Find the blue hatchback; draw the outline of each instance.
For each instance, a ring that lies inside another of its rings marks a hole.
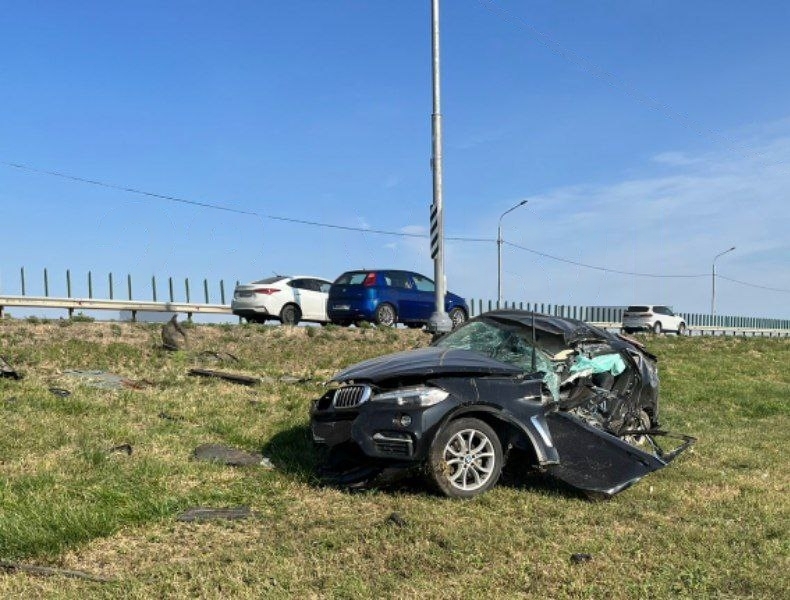
[[[346,325],[362,321],[367,321],[387,326],[392,326],[399,322],[411,327],[420,327],[427,323],[435,309],[435,288],[433,280],[414,272],[398,270],[359,270],[346,272],[336,279],[330,288],[327,309],[329,319],[335,324]],[[445,297],[445,310],[456,328],[467,320],[469,313],[465,299],[448,291]]]

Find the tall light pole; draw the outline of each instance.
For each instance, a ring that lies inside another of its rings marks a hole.
[[[432,142],[433,202],[431,209],[430,232],[431,254],[434,261],[435,299],[435,311],[429,318],[428,329],[437,333],[449,332],[452,328],[452,323],[445,310],[446,284],[444,274],[443,247],[444,238],[443,233],[442,170],[442,144],[440,98],[439,5],[439,0],[432,0],[432,61],[433,85]]]
[[[711,307],[711,317],[715,316],[715,284],[716,276],[715,263],[718,258],[723,255],[736,249],[734,246],[720,253],[715,256],[712,262],[712,284]]]
[[[502,231],[501,229],[502,219],[505,215],[528,202],[528,200],[523,200],[503,213],[499,218],[497,238],[498,262],[498,267],[497,271],[498,275],[497,279],[498,285],[498,293],[497,308],[500,308],[502,304],[502,278],[501,255],[501,250],[503,242],[502,237]]]

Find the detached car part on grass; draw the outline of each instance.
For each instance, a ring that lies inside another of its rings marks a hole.
[[[434,342],[430,347],[387,355],[351,366],[333,377],[331,389],[311,405],[311,429],[314,442],[325,450],[324,475],[329,482],[352,486],[374,485],[393,473],[421,469],[438,490],[448,496],[466,498],[483,493],[496,484],[506,460],[518,460],[543,471],[591,495],[610,496],[630,486],[649,473],[662,468],[695,441],[692,437],[667,433],[659,429],[657,358],[635,341],[580,321],[513,310],[497,310],[480,316]],[[667,438],[675,440],[671,451],[664,448]]]

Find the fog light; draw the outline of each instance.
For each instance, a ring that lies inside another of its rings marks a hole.
[[[408,414],[404,414],[400,416],[400,418],[396,421],[403,427],[407,427],[412,424],[412,419]]]

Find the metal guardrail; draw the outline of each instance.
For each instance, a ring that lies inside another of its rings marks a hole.
[[[145,301],[81,298],[60,298],[25,296],[0,296],[0,317],[2,317],[5,308],[14,307],[30,307],[54,309],[66,309],[71,319],[75,310],[104,310],[131,311],[132,321],[136,321],[138,312],[165,312],[186,313],[189,319],[194,314],[232,314],[230,306],[219,304],[207,304],[184,302],[161,302]]]
[[[688,330],[699,333],[728,331],[785,332],[790,333],[790,319],[777,319],[773,318],[687,313],[676,313],[684,318]],[[533,311],[539,314],[543,314],[577,319],[592,323],[615,323],[619,328],[626,306],[588,306],[517,302],[503,302],[502,308],[509,308]],[[470,299],[469,304],[471,315],[477,315],[497,308],[497,302],[492,300]]]
[[[233,315],[229,305],[182,302],[161,302],[82,298],[60,298],[25,296],[0,296],[0,319],[7,307],[28,307],[54,309],[67,309],[70,319],[76,310],[107,310],[130,311],[132,322],[136,321],[138,312],[166,312],[185,313],[190,320],[193,314],[220,314]],[[737,336],[790,337],[790,329],[720,326],[689,326],[686,335],[730,335]],[[603,329],[620,331],[622,322],[613,320],[589,320],[588,322]]]

